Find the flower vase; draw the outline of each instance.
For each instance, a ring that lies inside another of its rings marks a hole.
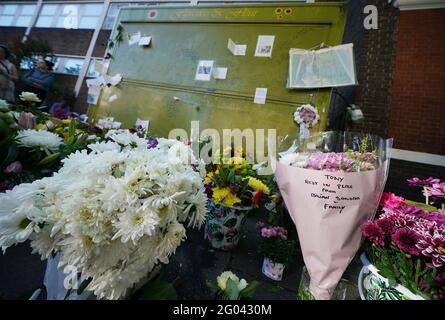
[[[365,252],[360,256],[363,266],[359,274],[358,281],[358,287],[361,300],[425,300],[424,298],[416,294],[400,284],[390,285],[389,280],[379,274],[378,270],[367,258]]]
[[[209,241],[212,247],[216,249],[227,251],[234,249],[238,244],[246,218],[246,214],[251,210],[251,207],[243,207],[239,208],[235,207],[230,207],[220,204],[214,204],[213,202],[209,202],[207,219],[206,220],[204,234],[204,238]]]
[[[267,257],[265,257],[263,261],[262,269],[262,273],[269,278],[276,281],[280,281],[282,280],[282,276],[285,268],[285,264],[279,263],[274,262]]]

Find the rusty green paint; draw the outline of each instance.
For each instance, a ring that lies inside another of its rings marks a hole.
[[[200,120],[200,129],[213,128],[220,130],[227,128],[277,129],[279,136],[299,131],[292,118],[296,106],[311,102],[318,108],[322,120],[311,130],[318,131],[325,129],[331,93],[331,89],[307,90],[290,90],[286,88],[288,72],[288,52],[290,48],[314,48],[323,42],[327,45],[341,44],[346,14],[344,3],[316,3],[312,4],[271,4],[265,5],[176,7],[144,8],[126,8],[121,10],[118,19],[128,33],[140,32],[153,37],[150,47],[144,48],[137,45],[129,46],[126,40],[114,50],[108,74],[123,73],[124,79],[118,87],[104,88],[97,106],[90,106],[89,114],[92,119],[112,115],[126,126],[132,126],[137,117],[150,120],[150,133],[166,137],[172,128],[190,129],[190,120]],[[197,60],[215,60],[214,66],[228,68],[227,80],[194,81]],[[258,35],[276,35],[272,58],[253,57]],[[227,48],[228,37],[240,44],[247,44],[247,56],[233,56]],[[253,104],[253,99],[256,87],[269,88],[266,105]],[[149,19],[147,15],[155,9],[156,19]],[[119,97],[111,103],[107,100],[115,94]]]

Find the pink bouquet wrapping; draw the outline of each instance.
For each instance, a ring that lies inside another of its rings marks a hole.
[[[361,243],[361,225],[375,214],[386,180],[389,167],[389,151],[392,144],[392,139],[385,140],[377,136],[340,132],[322,132],[293,144],[289,150],[281,153],[275,168],[276,180],[292,219],[296,226],[305,264],[311,279],[309,289],[312,295],[317,299],[323,300],[330,299],[343,273],[356,253]]]

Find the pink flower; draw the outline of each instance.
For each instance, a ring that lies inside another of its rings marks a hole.
[[[441,197],[445,197],[445,182],[441,182],[443,183],[433,183],[431,187],[427,187],[426,189],[426,193],[430,196]]]
[[[22,111],[19,116],[18,125],[23,129],[34,129],[36,126],[36,118],[32,113],[24,112]]]
[[[418,255],[420,250],[416,247],[416,246],[420,239],[419,235],[414,231],[409,229],[401,228],[394,233],[391,237],[392,242],[400,249],[410,254],[414,255]]]
[[[385,235],[384,231],[378,224],[373,221],[369,221],[363,225],[362,230],[363,235],[368,238],[374,243],[381,246],[384,246],[384,239]]]
[[[17,174],[21,172],[22,172],[23,167],[20,161],[15,161],[11,163],[4,169],[4,173],[9,174]]]
[[[404,198],[394,195],[396,194],[390,193],[386,193],[386,192],[382,194],[382,195],[380,203],[382,207],[397,208],[399,208],[404,202]]]
[[[420,250],[422,254],[432,259],[432,265],[437,268],[443,266],[445,263],[445,236],[443,235],[437,234],[433,236],[426,237],[419,241],[416,246]]]
[[[440,181],[439,179],[430,177],[426,179],[420,179],[416,177],[409,179],[407,179],[408,184],[412,186],[427,186],[431,185],[435,183],[439,183]]]

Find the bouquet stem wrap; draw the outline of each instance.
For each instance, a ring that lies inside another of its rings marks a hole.
[[[356,172],[347,172],[339,170],[314,170],[307,167],[298,167],[280,161],[276,163],[275,175],[279,187],[291,217],[297,229],[305,264],[311,279],[309,288],[314,297],[319,300],[325,300],[330,299],[342,275],[359,248],[361,240],[361,231],[360,226],[375,214],[386,180],[389,163],[387,159],[386,145],[392,141],[380,139],[376,160],[380,164],[372,170]],[[317,149],[327,151],[326,138],[341,133],[322,133],[321,143],[318,143]],[[348,139],[340,139],[343,143]],[[346,150],[347,144],[343,144]]]

